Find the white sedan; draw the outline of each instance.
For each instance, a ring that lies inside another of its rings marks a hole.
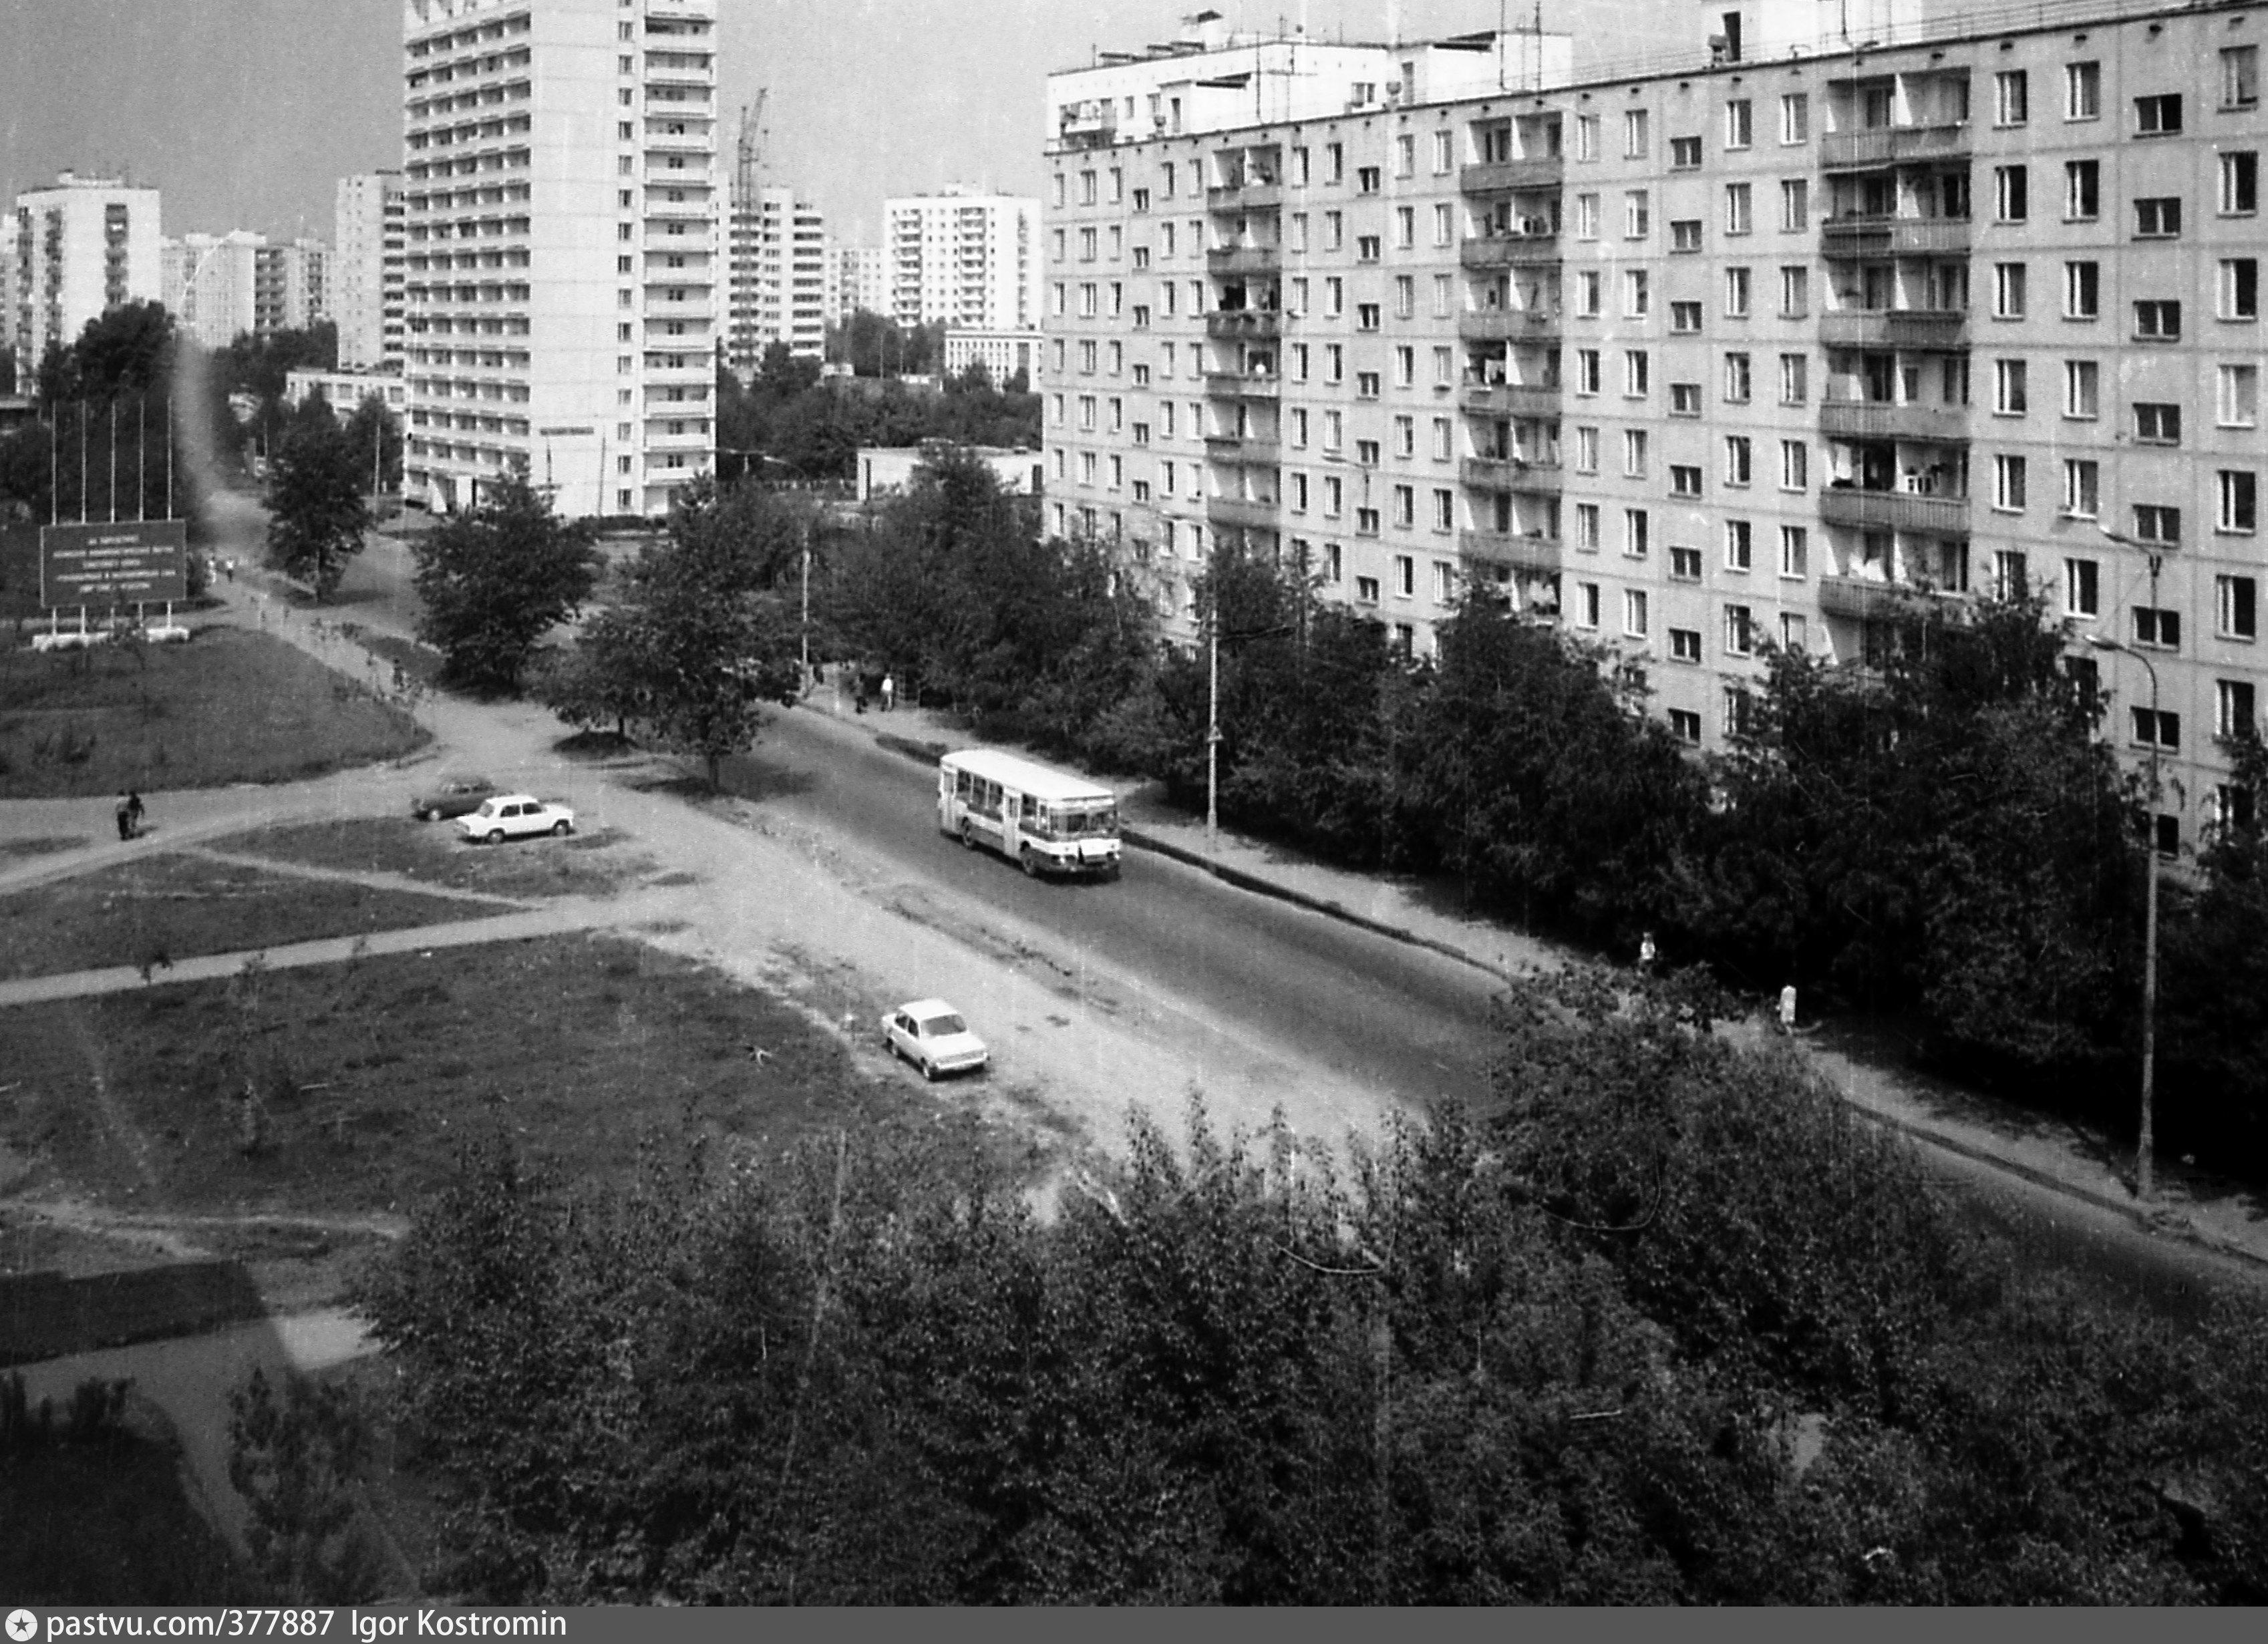
[[[573,812],[565,806],[542,801],[527,793],[493,795],[471,812],[458,818],[458,826],[468,840],[497,844],[506,838],[546,834],[564,836],[573,832]]]
[[[983,1042],[969,1030],[962,1015],[943,999],[928,999],[902,1005],[883,1019],[884,1042],[893,1055],[914,1063],[932,1082],[948,1073],[982,1070],[989,1063],[989,1051]]]

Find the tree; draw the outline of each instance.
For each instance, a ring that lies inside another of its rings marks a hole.
[[[546,703],[570,722],[591,727],[624,720],[666,748],[702,757],[711,785],[718,784],[722,759],[753,744],[768,716],[769,704],[792,704],[802,683],[797,624],[763,580],[762,549],[732,508],[723,507],[712,482],[703,481],[688,488],[671,513],[666,542],[644,550],[626,574],[622,602],[594,618],[578,642],[579,664],[556,675]]]
[[[319,399],[310,401],[291,422],[272,462],[267,498],[271,517],[267,541],[270,565],[311,585],[319,602],[335,591],[350,559],[360,552],[371,519],[363,462],[327,406]]]
[[[360,1522],[355,1486],[371,1456],[367,1421],[347,1389],[286,1372],[279,1388],[258,1368],[231,1396],[229,1480],[251,1510],[246,1537],[256,1571],[276,1598],[293,1603],[351,1603],[365,1601],[379,1590],[377,1559]]]
[[[417,635],[444,653],[446,673],[457,682],[504,691],[518,690],[528,660],[547,633],[575,615],[596,586],[601,564],[588,522],[563,523],[554,515],[549,500],[516,473],[488,485],[475,512],[448,520],[411,543],[416,564],[416,583],[423,608]]]
[[[364,394],[345,423],[345,437],[350,446],[364,457],[366,473],[371,473],[379,490],[398,490],[401,485],[403,443],[401,424],[379,394]]]

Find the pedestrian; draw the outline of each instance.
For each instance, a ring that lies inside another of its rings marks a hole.
[[[127,802],[129,837],[137,837],[142,829],[144,806],[136,791],[129,791]]]
[[[1791,980],[1781,989],[1778,999],[1778,1016],[1780,1030],[1784,1035],[1793,1036],[1795,1031],[1797,1006],[1797,989]]]
[[[115,819],[118,836],[122,842],[131,838],[131,813],[129,793],[121,790],[115,803]]]
[[[1651,973],[1654,966],[1657,955],[1656,945],[1653,933],[1649,930],[1643,933],[1638,949],[1638,967],[1644,972]]]
[[[895,697],[895,682],[893,676],[886,675],[880,686],[881,707],[883,711],[889,711],[893,707]]]
[[[236,563],[232,557],[225,559],[224,563],[227,580],[232,584],[235,579]]]

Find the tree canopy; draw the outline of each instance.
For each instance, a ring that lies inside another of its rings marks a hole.
[[[563,523],[523,475],[513,474],[487,486],[479,508],[442,522],[411,542],[421,602],[418,637],[442,652],[446,675],[454,682],[503,691],[517,690],[531,656],[550,630],[575,616],[597,584],[601,564],[589,522]]]
[[[351,558],[360,552],[372,521],[363,460],[326,405],[317,399],[303,406],[289,424],[272,461],[266,496],[271,517],[268,534],[268,557],[272,566],[311,586],[318,601],[330,597]]]

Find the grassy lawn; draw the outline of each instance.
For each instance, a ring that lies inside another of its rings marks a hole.
[[[0,927],[9,933],[0,955],[0,980],[227,952],[501,912],[494,904],[273,874],[185,855],[151,857],[105,872],[0,896]]]
[[[75,850],[93,842],[93,836],[55,836],[4,841],[0,841],[0,866],[12,861]]]
[[[500,848],[468,844],[453,822],[419,822],[407,816],[354,819],[261,829],[214,843],[217,850],[309,866],[398,874],[445,888],[474,890],[510,896],[608,896],[653,871],[649,858],[623,853],[621,836],[603,830],[558,839],[512,843]],[[430,773],[419,780],[430,787],[434,778]]]
[[[225,983],[187,984],[0,1012],[13,1088],[0,1093],[0,1143],[39,1166],[19,1191],[57,1183],[108,1203],[200,1212],[402,1211],[449,1175],[466,1140],[500,1131],[575,1178],[625,1180],[647,1139],[674,1152],[699,1137],[732,1138],[770,1154],[835,1130],[924,1129],[979,1100],[975,1092],[864,1073],[838,1041],[797,1010],[704,967],[623,938],[573,936],[371,958]],[[265,1140],[248,1155],[238,1095],[250,1076],[265,1095]]]
[[[171,1447],[120,1434],[87,1444],[42,1448],[0,1464],[0,1591],[11,1604],[92,1605],[183,1605],[247,1601],[257,1596],[252,1581],[237,1567],[225,1544],[188,1505]]]
[[[427,740],[414,720],[283,642],[254,631],[223,627],[204,629],[187,645],[135,647],[41,654],[23,646],[0,647],[0,799],[109,794],[127,786],[149,790],[291,780],[401,756]]]

